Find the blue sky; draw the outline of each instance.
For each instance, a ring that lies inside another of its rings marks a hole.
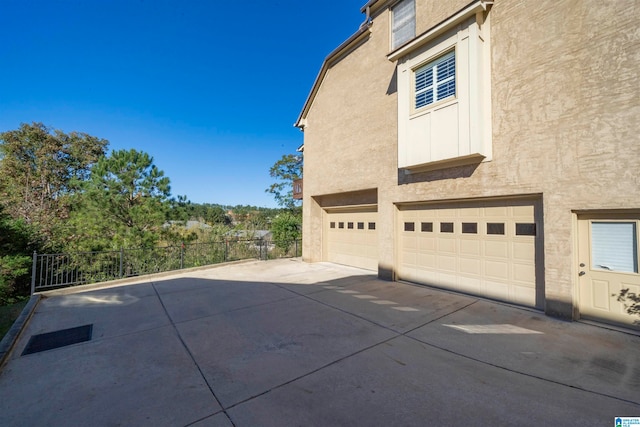
[[[109,140],[111,149],[135,149],[148,152],[171,180],[173,195],[186,195],[191,201],[200,203],[241,204],[276,207],[272,197],[264,191],[272,181],[268,173],[269,167],[284,154],[293,153],[303,140],[303,134],[293,127],[325,56],[356,31],[364,18],[359,9],[367,0],[328,0],[323,2],[302,0],[263,1],[181,0],[0,0],[0,132],[15,129],[22,123],[38,122],[66,132],[79,131]]]

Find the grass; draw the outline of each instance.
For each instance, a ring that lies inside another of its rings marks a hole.
[[[11,327],[16,319],[20,314],[22,310],[27,303],[29,299],[24,299],[26,300],[10,305],[4,306],[0,306],[0,341]]]

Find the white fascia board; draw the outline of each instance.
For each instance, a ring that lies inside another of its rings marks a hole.
[[[421,35],[392,52],[387,55],[388,60],[394,62],[426,44],[443,33],[479,12],[487,10],[488,6],[493,4],[493,1],[480,0],[473,3],[430,29]]]
[[[365,13],[365,12],[367,8],[372,6],[380,0],[369,0],[365,5],[361,7],[360,11],[362,12],[360,13]]]
[[[386,7],[393,3],[396,3],[400,0],[369,0],[363,7],[362,5],[361,11],[362,13],[366,13],[368,7],[372,14],[375,14],[377,11]]]

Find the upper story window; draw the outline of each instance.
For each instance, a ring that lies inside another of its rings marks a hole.
[[[415,5],[414,0],[402,0],[391,9],[393,18],[392,25],[392,49],[395,49],[411,39],[415,37]]]
[[[490,23],[491,10],[489,1],[476,0],[435,27],[403,44],[386,56],[392,61],[397,61],[398,155],[398,167],[408,173],[417,173],[472,164],[491,160],[492,152]]]
[[[455,52],[453,51],[429,63],[415,70],[415,108],[417,109],[452,96],[456,95],[455,60]]]

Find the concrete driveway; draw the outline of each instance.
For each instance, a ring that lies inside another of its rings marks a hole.
[[[325,263],[309,264],[294,259],[229,265],[156,278],[140,278],[136,283],[96,289],[79,288],[49,294],[40,300],[0,375],[0,426],[301,426],[548,425],[613,426],[615,416],[640,416],[640,336],[551,318],[539,312],[409,284],[379,281],[368,271]],[[22,356],[31,336],[92,324],[91,340]]]

